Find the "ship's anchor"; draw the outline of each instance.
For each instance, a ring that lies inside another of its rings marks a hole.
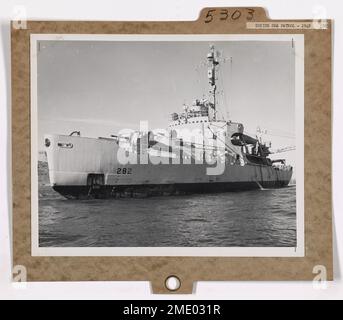
[[[101,194],[101,188],[104,184],[104,176],[101,174],[89,174],[87,178],[87,185],[89,185],[89,188],[87,196],[89,197],[93,194],[95,198],[99,195]]]

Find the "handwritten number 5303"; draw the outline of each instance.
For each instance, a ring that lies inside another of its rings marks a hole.
[[[214,20],[216,16],[218,16],[220,21],[232,20],[234,21],[240,19],[242,16],[242,11],[238,9],[236,9],[230,12],[228,9],[219,9],[221,10],[215,9],[209,9],[205,17],[205,23],[209,23],[213,21]],[[250,21],[254,18],[254,14],[255,10],[253,9],[247,8],[249,9],[245,9],[246,15],[246,20]]]

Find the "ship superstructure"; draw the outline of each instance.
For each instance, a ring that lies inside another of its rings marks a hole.
[[[217,192],[234,191],[263,188],[275,188],[287,186],[291,178],[293,169],[285,163],[285,159],[272,160],[268,157],[271,153],[270,146],[257,137],[245,134],[243,124],[225,120],[219,120],[217,116],[217,72],[220,62],[214,47],[210,45],[210,50],[207,56],[207,67],[209,91],[207,98],[195,99],[190,106],[184,104],[182,112],[171,114],[171,120],[167,129],[162,131],[143,129],[123,135],[116,135],[106,138],[87,138],[74,131],[71,135],[62,135],[50,134],[45,136],[45,145],[48,161],[50,183],[55,190],[67,197],[94,196],[126,197],[173,194],[193,192]]]

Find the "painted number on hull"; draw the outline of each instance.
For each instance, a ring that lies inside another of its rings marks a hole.
[[[123,175],[128,174],[132,174],[132,168],[117,168],[116,173],[117,174],[125,174]]]

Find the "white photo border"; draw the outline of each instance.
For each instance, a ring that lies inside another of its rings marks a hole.
[[[113,35],[95,34],[30,34],[30,70],[31,104],[30,108],[31,114],[31,242],[31,256],[173,256],[236,257],[305,257],[304,209],[304,34],[229,34],[181,35],[142,35],[134,34],[130,35],[118,34]],[[296,241],[296,247],[39,247],[38,178],[38,145],[37,70],[37,42],[41,40],[64,41],[208,41],[294,41],[295,51],[295,105],[296,127]]]

